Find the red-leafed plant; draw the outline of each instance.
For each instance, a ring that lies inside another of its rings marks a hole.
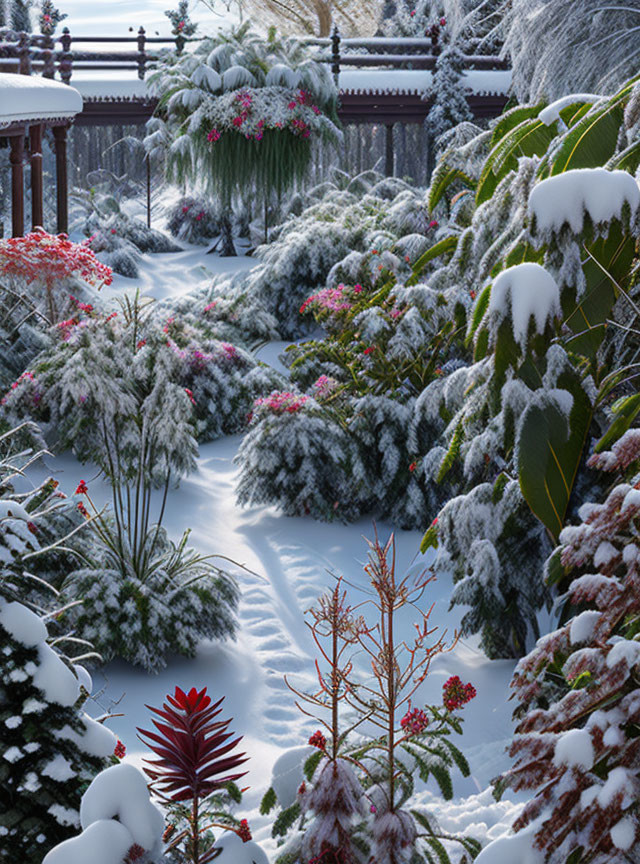
[[[86,245],[74,243],[68,239],[67,234],[51,235],[38,228],[25,236],[0,240],[0,275],[9,281],[16,280],[18,284],[11,287],[21,290],[25,286],[44,288],[46,303],[46,316],[50,324],[56,324],[62,311],[57,308],[54,295],[56,282],[68,283],[71,279],[78,279],[99,290],[104,285],[110,285],[112,281],[112,271],[108,266],[100,262]],[[68,290],[64,297],[64,304],[68,303]],[[62,284],[65,290],[69,288],[69,284]]]
[[[245,819],[239,822],[229,812],[230,804],[240,801],[242,793],[234,783],[247,772],[232,773],[249,758],[243,753],[233,752],[241,739],[228,730],[231,720],[214,720],[220,714],[223,697],[213,704],[204,687],[200,692],[194,687],[187,693],[176,687],[174,696],[168,695],[162,709],[146,706],[162,720],[152,719],[157,732],[138,729],[143,741],[158,758],[144,760],[148,765],[143,769],[151,781],[150,788],[168,807],[171,822],[165,836],[168,842],[167,853],[181,848],[184,859],[192,864],[205,864],[215,858],[213,827],[232,830],[245,842],[252,838]]]

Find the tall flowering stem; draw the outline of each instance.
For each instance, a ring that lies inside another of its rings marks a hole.
[[[357,764],[344,751],[343,744],[348,733],[361,723],[364,717],[348,730],[340,731],[340,710],[349,690],[352,669],[351,650],[357,645],[358,635],[364,626],[364,621],[354,615],[353,609],[347,605],[347,593],[340,578],[334,589],[320,598],[316,606],[309,611],[311,621],[306,621],[320,657],[315,661],[318,689],[310,694],[299,690],[284,679],[297,698],[296,704],[303,713],[316,719],[329,733],[328,740],[319,728],[310,738],[308,743],[319,750],[312,775],[313,787],[308,791],[304,783],[299,792],[299,806],[302,813],[313,813],[313,821],[305,833],[302,849],[303,860],[333,864],[358,864],[362,859],[352,840],[354,819],[363,817],[363,790],[354,771]]]
[[[397,794],[397,785],[400,774],[397,753],[398,746],[413,735],[423,732],[428,721],[426,714],[411,710],[411,699],[426,678],[433,658],[454,648],[457,642],[456,633],[448,645],[445,640],[446,630],[438,639],[432,639],[437,628],[428,626],[433,604],[415,626],[415,634],[412,641],[399,640],[396,625],[396,614],[409,604],[417,609],[417,604],[435,577],[422,573],[412,583],[410,575],[398,580],[396,573],[395,541],[393,534],[383,546],[376,532],[374,541],[367,541],[369,546],[368,562],[365,568],[375,595],[369,602],[376,611],[377,623],[358,632],[358,642],[370,659],[373,678],[348,691],[347,701],[362,714],[382,733],[357,753],[358,759],[380,751],[381,757],[375,757],[377,765],[384,764],[384,770],[375,780],[379,795],[375,796],[376,819],[372,829],[373,845],[371,861],[395,864],[401,860],[401,851],[415,843],[418,834],[410,813],[402,811]]]

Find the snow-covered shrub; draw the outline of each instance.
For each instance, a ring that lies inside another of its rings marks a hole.
[[[34,366],[34,374],[8,393],[4,408],[10,414],[37,414],[45,423],[45,432],[65,447],[71,447],[81,460],[97,463],[112,488],[112,514],[103,515],[92,506],[91,547],[84,551],[88,564],[70,574],[59,587],[73,598],[80,596],[85,601],[69,613],[78,632],[94,641],[105,659],[118,655],[157,671],[170,651],[192,655],[199,639],[233,634],[237,591],[234,580],[187,546],[189,531],[175,544],[162,527],[163,504],[157,516],[151,500],[154,487],[162,487],[165,501],[171,484],[193,468],[197,454],[194,388],[205,398],[213,420],[200,426],[211,435],[236,430],[252,404],[251,384],[244,383],[242,370],[254,366],[252,384],[264,383],[251,360],[232,345],[208,343],[202,352],[187,340],[188,349],[180,349],[171,336],[181,337],[173,323],[149,322],[140,303],[135,303],[107,316],[90,311],[60,326],[56,351],[47,352]],[[89,516],[81,498],[77,509]],[[86,484],[79,484],[78,495],[86,494]],[[216,369],[207,379],[205,371],[210,366]]]
[[[238,590],[234,579],[187,545],[190,533],[187,529],[177,545],[169,538],[160,521],[155,524],[141,510],[150,508],[146,487],[126,506],[119,501],[120,491],[116,488],[113,498],[114,517],[100,514],[89,500],[89,509],[80,500],[77,505],[91,522],[92,547],[86,555],[88,565],[75,570],[64,580],[61,587],[62,595],[82,598],[82,603],[71,610],[68,616],[75,632],[93,643],[104,661],[119,657],[155,673],[165,666],[167,656],[178,654],[193,658],[199,641],[233,636],[236,625],[234,611],[238,601]],[[77,494],[90,495],[88,489]]]
[[[106,769],[97,775],[83,794],[80,809],[80,823],[82,833],[59,844],[46,855],[43,864],[84,864],[88,861],[100,860],[100,864],[129,864],[156,861],[161,848],[164,820],[162,813],[151,802],[144,776],[135,766],[127,764],[119,764]]]
[[[167,228],[172,235],[178,239],[193,244],[205,244],[220,232],[220,213],[209,201],[190,196],[183,196],[173,205],[168,214]]]
[[[82,790],[95,774],[108,764],[108,757],[113,755],[117,739],[107,728],[89,717],[82,709],[91,688],[90,679],[85,670],[62,657],[56,649],[47,644],[47,627],[42,617],[16,601],[10,602],[0,599],[0,668],[2,679],[0,694],[0,724],[2,728],[2,759],[0,763],[0,843],[4,853],[16,860],[37,864],[52,845],[68,837],[79,824],[80,797]]]
[[[566,595],[568,619],[562,627],[541,638],[533,650],[517,665],[512,684],[519,703],[516,713],[520,721],[510,751],[515,766],[499,779],[498,788],[531,789],[533,796],[513,827],[518,831],[535,822],[535,845],[549,864],[586,861],[617,862],[632,860],[640,833],[636,804],[640,787],[640,757],[636,732],[640,718],[637,679],[640,651],[637,635],[640,587],[640,429],[628,430],[611,448],[591,456],[591,466],[614,474],[615,483],[601,503],[586,502],[580,509],[580,524],[566,526],[560,535],[560,545],[548,563],[547,576],[554,581],[571,579]]]
[[[398,642],[395,615],[404,606],[423,596],[431,577],[397,578],[392,538],[383,548],[376,537],[365,568],[374,598],[353,608],[347,605],[347,593],[340,578],[332,592],[323,596],[312,610],[311,631],[319,652],[317,667],[320,689],[314,694],[299,690],[287,681],[302,711],[323,726],[307,742],[316,752],[301,747],[284,755],[274,767],[273,784],[262,799],[261,812],[266,814],[278,804],[281,810],[272,827],[273,837],[289,835],[277,860],[278,864],[303,864],[315,858],[343,864],[371,861],[385,863],[438,860],[449,864],[448,852],[458,848],[475,855],[480,845],[471,838],[450,836],[441,831],[430,813],[422,808],[410,808],[416,774],[424,781],[434,776],[445,799],[453,796],[450,773],[454,763],[466,777],[469,770],[465,758],[450,739],[451,732],[462,733],[461,721],[456,712],[477,695],[473,686],[453,675],[443,686],[443,706],[412,707],[412,698],[427,676],[431,658],[447,649],[443,637],[427,646],[429,613],[423,614],[410,647]],[[362,650],[369,658],[373,675],[366,679],[354,671],[353,656]],[[373,623],[367,622],[367,611],[373,613]],[[291,781],[300,783],[296,792]]]
[[[181,251],[181,247],[163,233],[147,226],[144,222],[131,216],[121,208],[118,186],[121,179],[103,171],[93,173],[98,176],[98,182],[88,190],[76,189],[71,197],[76,206],[76,215],[79,226],[87,238],[84,244],[115,272],[129,278],[137,278],[139,274],[140,253],[149,252],[164,253]]]
[[[353,482],[350,469],[354,459],[353,444],[339,417],[326,410],[313,398],[304,394],[278,391],[256,400],[249,430],[242,442],[237,458],[242,472],[237,489],[238,501],[243,504],[277,503],[287,515],[308,515],[327,521],[334,519],[350,520],[358,514],[359,490]]]

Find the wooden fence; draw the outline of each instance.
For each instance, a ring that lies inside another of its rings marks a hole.
[[[57,76],[66,83],[70,83],[74,72],[82,70],[99,71],[135,71],[139,79],[143,80],[148,70],[160,57],[154,46],[172,46],[179,55],[188,43],[202,41],[198,38],[172,37],[149,37],[142,25],[134,36],[72,36],[68,26],[56,37],[0,29],[0,72],[4,68],[27,75],[36,73],[52,79]],[[324,39],[314,38],[306,39],[307,44],[318,48],[318,60],[331,66],[332,73],[337,77],[343,68],[378,68],[430,70],[435,67],[440,48],[437,35],[427,38],[395,38],[343,39],[336,27],[331,37]],[[508,69],[507,62],[498,56],[478,55],[465,57],[465,67],[469,69]],[[101,45],[125,45],[125,50],[79,50],[76,46]]]

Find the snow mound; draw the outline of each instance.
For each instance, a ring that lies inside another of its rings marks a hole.
[[[47,630],[45,624],[36,614],[20,603],[0,601],[0,624],[18,641],[28,647],[35,647],[45,642],[47,635]]]
[[[626,203],[634,215],[640,206],[640,189],[632,175],[624,171],[609,171],[603,168],[586,168],[566,172],[546,179],[535,185],[529,197],[529,214],[534,217],[539,232],[557,232],[567,223],[576,235],[583,230],[585,212],[593,223],[597,225],[621,218],[623,208]]]
[[[132,843],[137,843],[146,850],[154,854],[159,851],[164,825],[164,820],[159,810],[151,803],[145,778],[137,768],[128,764],[119,764],[106,769],[96,776],[83,796],[80,809],[80,819],[82,828],[86,831],[91,825],[106,819],[116,819],[125,827],[132,838]]]
[[[475,864],[517,864],[544,864],[544,854],[533,846],[535,833],[539,826],[535,821],[518,833],[514,835],[503,836],[495,840],[483,849],[475,860]]]
[[[543,332],[547,322],[561,315],[560,296],[558,285],[552,276],[539,264],[528,262],[507,269],[500,273],[493,284],[488,312],[492,326],[495,330],[510,312],[512,322],[514,339],[525,349],[530,319],[534,318],[537,333]]]
[[[303,767],[306,761],[315,751],[312,746],[301,746],[285,751],[274,763],[272,771],[272,785],[280,806],[284,809],[288,808],[296,801],[298,788],[304,779]]]
[[[125,826],[115,820],[98,820],[91,825],[80,835],[65,841],[58,845],[45,856],[42,864],[95,864],[121,864],[134,842],[132,835]]]
[[[254,841],[244,842],[233,832],[225,832],[221,838],[215,842],[215,847],[222,850],[219,855],[215,858],[216,864],[269,864],[268,858],[263,850]]]

